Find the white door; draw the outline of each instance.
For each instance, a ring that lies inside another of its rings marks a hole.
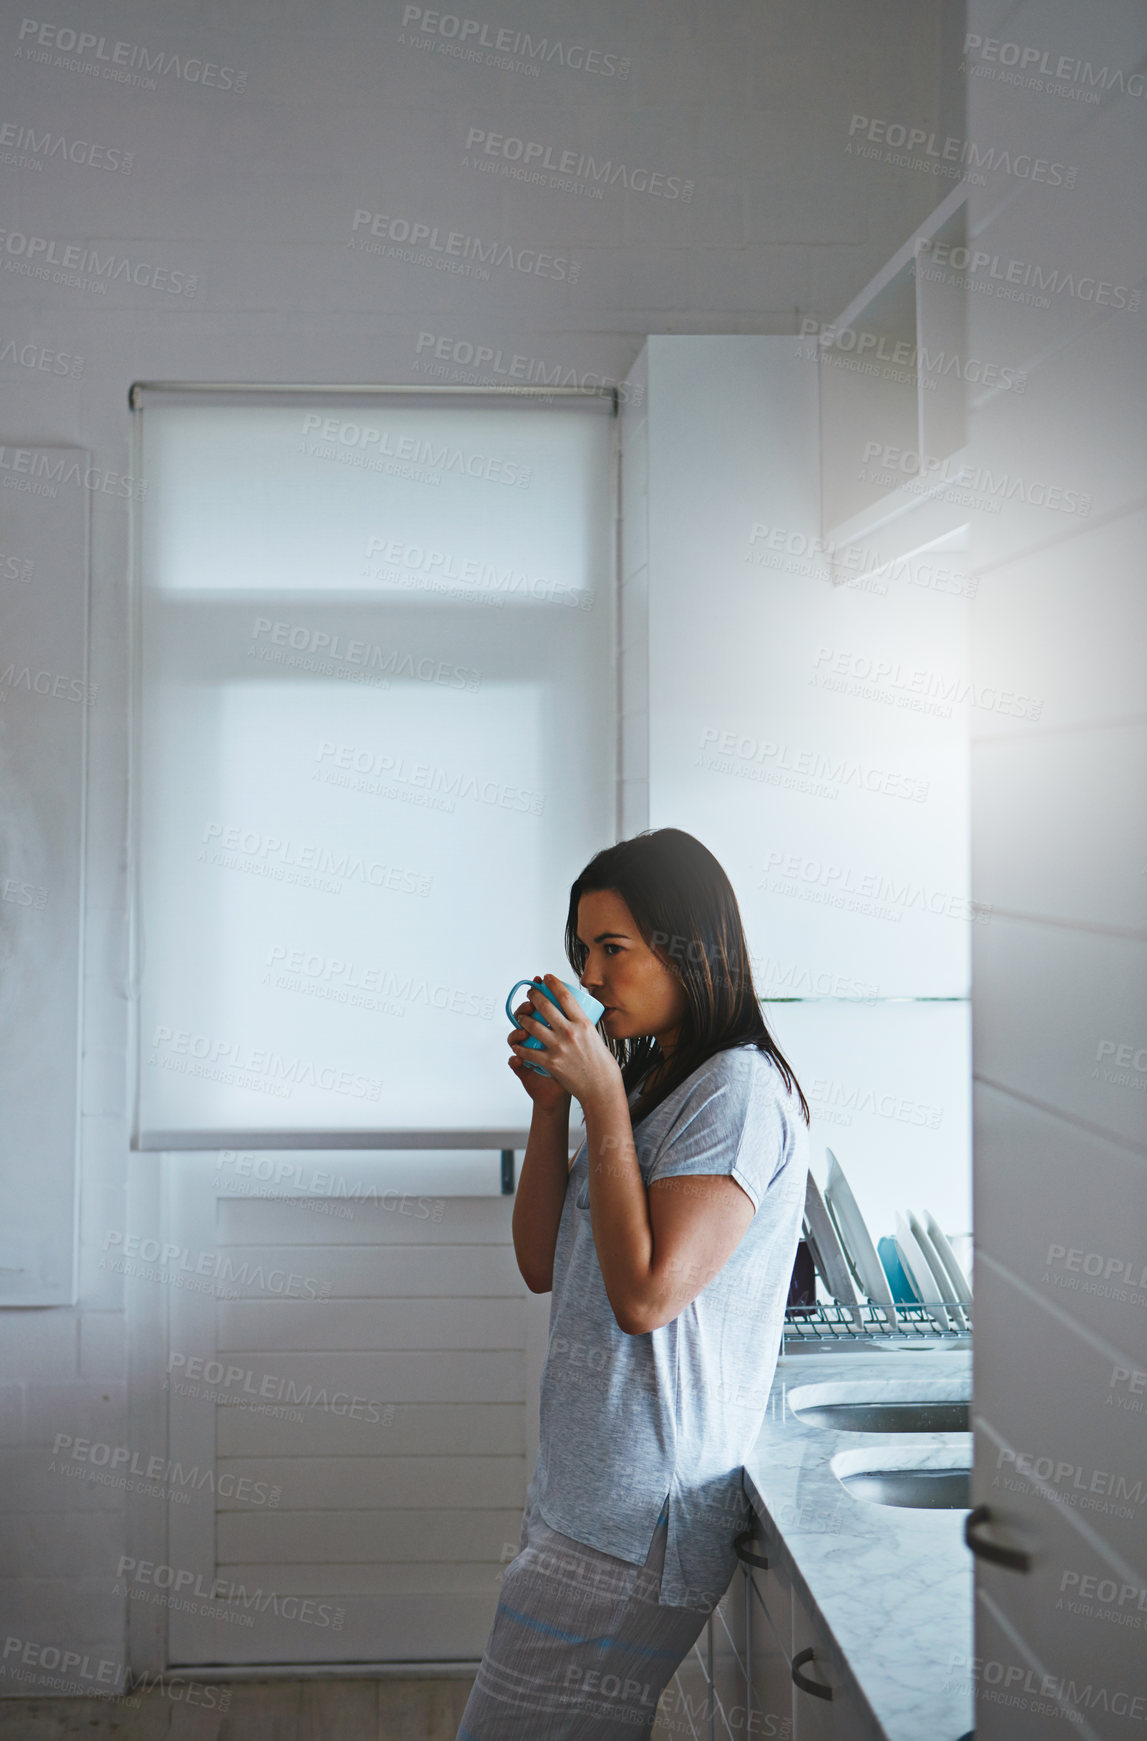
[[[515,1264],[510,1232],[513,1197],[501,1194],[499,1153],[248,1151],[167,1154],[170,1245],[184,1285],[172,1286],[166,1382],[169,1400],[169,1661],[173,1664],[478,1660],[494,1614],[500,1568],[517,1549],[525,1491],[537,1448],[537,1397],[550,1297],[529,1295]]]
[[[1052,276],[1049,295],[983,296],[984,274],[973,269],[969,297],[969,356],[1002,359],[1027,375],[1025,393],[973,396],[969,458],[980,473],[1008,474],[1007,502],[975,527],[973,551],[982,582],[972,623],[975,680],[1040,699],[1028,722],[982,711],[973,746],[973,893],[994,915],[974,936],[975,1172],[974,1545],[976,1610],[974,1653],[946,1666],[975,1690],[977,1741],[1037,1741],[1066,1734],[1106,1741],[1142,1724],[1147,1708],[1147,1521],[1143,1421],[1147,1376],[1147,907],[1143,669],[1147,639],[1143,424],[1125,402],[1126,382],[1145,378],[1147,343],[1136,291],[1128,306],[1084,303],[1076,279]],[[1142,107],[1114,71],[1110,86],[1085,122],[1077,88],[1036,108],[1018,89],[1012,106],[980,76],[968,78],[968,138],[981,139],[1006,118],[1010,144],[1068,164],[1083,198],[1059,200],[1033,181],[1013,195],[998,172],[970,197],[977,260],[1089,264],[1122,258],[1127,214],[1100,194],[1117,180],[1131,140],[1142,140]],[[1119,4],[1089,10],[1073,70],[1142,66],[1147,44],[1144,8]],[[1043,5],[1008,14],[1008,33],[1027,43],[1048,40],[1069,21],[1064,7]],[[968,42],[985,45],[1002,13],[978,0],[967,11]],[[1017,474],[1074,486],[1074,496],[1014,487]]]

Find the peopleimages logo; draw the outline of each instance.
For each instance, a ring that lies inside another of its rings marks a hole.
[[[1093,67],[1091,63],[1069,55],[1055,56],[1046,48],[969,33],[964,39],[964,54],[972,63],[969,70],[995,75],[995,66],[1017,69],[1009,82],[1065,95],[1068,86],[1081,86],[1088,102],[1098,102],[1098,91],[1115,91],[1137,97],[1147,95],[1147,83],[1142,72],[1125,73],[1120,67]],[[1044,78],[1054,82],[1045,85]]]
[[[384,672],[389,677],[414,679],[475,692],[480,686],[482,674],[476,669],[425,656],[417,658],[409,651],[385,647],[357,638],[347,639],[339,634],[281,620],[277,621],[259,617],[251,634],[254,644],[248,649],[251,656],[262,647],[260,637],[266,636],[275,645],[318,656],[326,662],[334,661]]]
[[[5,1638],[0,1666],[0,1673],[6,1678],[35,1683],[39,1690],[48,1687],[59,1692],[113,1701],[125,1708],[136,1709],[142,1702],[138,1694],[153,1689],[157,1696],[179,1702],[227,1711],[231,1702],[231,1689],[187,1680],[164,1669],[154,1676],[133,1671],[127,1663],[109,1659],[94,1659],[89,1655],[11,1636]],[[112,1693],[111,1686],[130,1682],[133,1694]]]
[[[0,124],[0,146],[5,147],[2,160],[12,162],[14,154],[29,154],[21,160],[23,166],[43,167],[39,160],[53,157],[114,172],[130,174],[133,166],[133,153],[120,148],[97,145],[89,141],[70,140],[63,134],[54,135],[49,131],[37,134],[33,127],[10,123]]]
[[[112,253],[102,257],[97,248],[0,229],[0,245],[6,258],[2,261],[4,269],[76,284],[79,288],[94,288],[102,293],[109,282],[122,278],[142,287],[164,290],[170,294],[195,297],[198,281],[197,276],[145,262],[135,262]],[[69,275],[63,278],[47,271],[49,266]]]
[[[511,487],[529,488],[534,468],[517,461],[469,451],[445,441],[437,443],[431,438],[394,434],[389,430],[311,412],[304,417],[302,436],[360,451],[373,453],[426,466],[431,471],[450,472]]]
[[[996,146],[977,146],[974,142],[950,136],[938,143],[936,134],[921,128],[910,128],[901,123],[853,115],[850,125],[848,151],[857,151],[861,155],[881,155],[856,145],[857,134],[869,145],[923,151],[924,155],[914,166],[930,168],[935,173],[955,173],[944,167],[949,164],[957,165],[967,173],[970,181],[982,185],[985,177],[970,173],[980,169],[1011,174],[1021,179],[1070,188],[1076,185],[1078,168],[1036,157],[1029,152],[1016,153]]]
[[[720,732],[715,726],[702,729],[699,752],[692,765],[742,775],[774,785],[792,785],[815,795],[836,798],[841,790],[850,787],[921,803],[927,800],[930,782],[855,761],[845,756],[835,758],[815,750],[805,749],[730,731]]]
[[[52,1448],[50,1472],[71,1473],[66,1465],[82,1465],[96,1469],[107,1468],[121,1486],[129,1474],[171,1490],[173,1494],[183,1490],[208,1491],[221,1497],[278,1509],[282,1487],[227,1471],[218,1473],[213,1465],[185,1467],[179,1460],[148,1454],[124,1445],[96,1442],[57,1432]]]
[[[987,466],[961,463],[953,467],[948,457],[942,459],[919,451],[870,440],[863,445],[863,466],[875,459],[886,474],[921,479],[930,484],[948,483],[980,493],[986,500],[995,502],[997,512],[1002,502],[1018,500],[1032,506],[1039,506],[1066,513],[1090,514],[1091,494],[1058,485],[1052,485],[1004,471],[994,472]]]
[[[23,691],[88,705],[94,704],[97,694],[97,686],[84,683],[82,678],[41,670],[33,674],[30,666],[18,667],[11,661],[0,673],[0,701],[6,700],[9,693]]]
[[[612,389],[623,403],[640,404],[644,398],[643,383],[631,384],[616,377],[590,370],[578,370],[568,365],[519,353],[504,353],[501,348],[467,339],[421,331],[416,339],[414,370],[463,380],[473,384],[491,384],[505,380],[530,385]],[[428,350],[436,363],[460,365],[464,373],[456,368],[452,372],[423,360],[422,353]]]
[[[968,276],[955,279],[956,286],[992,291],[998,295],[1017,295],[1026,290],[1066,295],[1101,306],[1139,311],[1141,291],[1090,275],[1013,259],[1004,261],[1000,255],[956,244],[922,241],[917,246],[917,275],[925,275],[928,264]],[[1043,297],[1040,305],[1050,307],[1050,299]]]
[[[177,1070],[185,1068],[180,1060],[205,1062],[227,1073],[234,1071],[249,1076],[260,1077],[277,1092],[285,1089],[287,1097],[294,1087],[308,1087],[376,1102],[380,1099],[383,1083],[380,1077],[368,1076],[329,1064],[319,1064],[295,1055],[285,1056],[268,1047],[255,1048],[231,1038],[217,1038],[159,1024],[153,1033],[148,1063]],[[184,1073],[199,1074],[188,1067]]]
[[[485,22],[411,4],[404,8],[402,26],[404,31],[411,28],[440,39],[440,46],[462,57],[513,70],[535,71],[540,64],[560,65],[576,71],[584,71],[622,80],[629,77],[630,59],[590,48],[585,45],[529,36],[526,32],[505,27],[495,27]]]
[[[118,40],[109,45],[107,37],[25,18],[19,27],[17,57],[37,61],[155,88],[155,79],[132,77],[133,73],[172,75],[184,82],[242,93],[246,86],[248,73],[195,57],[187,57]],[[63,58],[72,55],[79,57],[90,54],[94,58],[88,62]]]
[[[603,188],[620,185],[629,191],[649,193],[670,200],[692,201],[695,181],[592,156],[574,149],[556,151],[551,145],[472,127],[468,133],[462,167],[474,167],[492,172],[513,173],[553,187],[582,186],[599,197]]]
[[[207,1605],[201,1612],[213,1613],[213,1604],[233,1605],[260,1613],[271,1612],[283,1618],[341,1630],[346,1610],[327,1603],[257,1588],[249,1592],[244,1584],[219,1578],[205,1579],[201,1572],[121,1555],[117,1566],[118,1594],[134,1594],[128,1582],[145,1585],[158,1592],[172,1592],[171,1598],[164,1598],[167,1605],[178,1608],[189,1606],[182,1598],[190,1595]]]
[[[867,699],[951,718],[953,706],[969,702],[972,707],[1038,722],[1043,702],[993,685],[980,685],[959,676],[904,665],[897,660],[821,646],[814,658],[812,684]]]
[[[69,375],[74,378],[83,375],[85,357],[57,351],[52,348],[27,342],[18,345],[14,339],[8,339],[0,350],[0,363],[11,361],[24,368],[43,371],[58,375]]]
[[[18,480],[26,478],[45,481],[53,495],[57,484],[80,484],[88,490],[128,498],[142,498],[146,489],[146,482],[93,466],[82,467],[77,460],[69,460],[65,454],[36,449],[12,448],[0,444],[0,473],[6,487],[10,473]]]
[[[913,378],[917,372],[926,386],[935,384],[937,379],[954,375],[972,384],[1023,391],[1027,376],[1021,371],[939,349],[934,351],[880,334],[818,323],[815,319],[806,318],[801,320],[800,337],[816,337],[817,344],[798,354],[818,357],[822,361],[860,360],[891,363],[911,372],[906,378]],[[847,358],[839,357],[840,352],[848,353]]]
[[[355,210],[349,247],[368,252],[384,251],[375,241],[406,246],[406,254],[415,264],[427,264],[453,271],[465,271],[476,266],[480,272],[488,272],[488,267],[507,268],[544,279],[577,283],[581,263],[569,257],[529,248],[516,248],[511,242],[484,239],[455,231],[445,232],[436,224],[359,209]],[[357,233],[365,227],[369,231],[365,237]]]

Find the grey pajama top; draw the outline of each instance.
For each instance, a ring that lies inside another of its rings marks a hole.
[[[619,1329],[605,1290],[591,1227],[586,1145],[581,1145],[570,1172],[555,1250],[548,1344],[540,1391],[540,1441],[531,1494],[549,1527],[633,1564],[644,1564],[655,1526],[667,1508],[668,1534],[660,1602],[675,1607],[711,1607],[724,1594],[735,1570],[734,1537],[751,1522],[741,1469],[761,1430],[778,1354],[788,1290],[801,1228],[808,1166],[808,1133],[798,1105],[769,1056],[744,1044],[713,1055],[634,1127],[634,1143],[644,1183],[685,1175],[730,1174],[747,1193],[756,1211],[741,1241],[718,1275],[669,1324],[635,1337]]]

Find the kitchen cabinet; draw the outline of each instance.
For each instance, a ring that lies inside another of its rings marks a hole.
[[[755,1539],[742,1545],[741,1552],[767,1564],[748,1564],[748,1577],[744,1577],[746,1600],[745,1663],[746,1667],[745,1729],[752,1735],[787,1737],[791,1730],[792,1697],[791,1662],[792,1649],[791,1580],[776,1538],[758,1527]]]
[[[894,1465],[902,1447],[913,1446],[925,1460],[953,1456],[962,1467],[971,1455],[970,1435],[866,1433],[820,1422],[804,1406],[815,1398],[968,1402],[971,1394],[971,1353],[938,1337],[912,1345],[910,1358],[890,1341],[885,1349],[822,1350],[815,1358],[796,1354],[777,1375],[761,1433],[745,1465],[745,1487],[756,1517],[752,1541],[740,1545],[768,1563],[751,1567],[748,1668],[754,1704],[749,1732],[794,1737],[801,1741],[955,1741],[973,1727],[972,1686],[958,1668],[972,1661],[972,1564],[958,1511],[877,1504],[848,1492],[841,1479],[856,1460],[878,1469],[887,1451]]]
[[[652,1732],[652,1741],[709,1741],[720,1733],[720,1741],[727,1741],[725,1734],[714,1726],[712,1701],[708,1667],[711,1620],[706,1623],[695,1643],[681,1663],[661,1698]]]
[[[792,1645],[792,1741],[882,1741],[881,1731],[861,1699],[839,1653],[812,1608],[797,1589],[793,1589],[791,1603]]]
[[[712,1693],[715,1710],[715,1735],[723,1741],[727,1732],[736,1737],[744,1725],[745,1685],[745,1642],[746,1580],[744,1572],[738,1570],[724,1596],[713,1613],[708,1624],[709,1646],[711,1653]]]
[[[760,1526],[754,1538],[740,1545],[744,1572],[738,1574],[729,1595],[713,1616],[715,1687],[719,1695],[718,1732],[723,1708],[731,1736],[743,1729],[747,1734],[803,1741],[882,1741],[880,1729],[862,1701],[839,1653],[813,1608],[794,1584],[777,1539]],[[744,1700],[739,1709],[731,1700],[732,1675],[723,1688],[719,1677],[720,1635],[734,1613],[738,1588],[744,1593],[741,1609]]]
[[[653,1732],[654,1741],[741,1741],[749,1736],[784,1741],[923,1741],[953,1741],[971,1728],[970,1689],[939,1685],[943,1650],[969,1661],[972,1616],[958,1614],[947,1593],[936,1606],[931,1588],[923,1585],[913,1612],[901,1612],[863,1571],[869,1541],[860,1515],[855,1519],[855,1552],[842,1555],[840,1533],[834,1531],[826,1563],[816,1560],[815,1539],[786,1536],[766,1510],[736,1545],[740,1566],[664,1697]],[[913,1567],[915,1553],[952,1555],[951,1531],[932,1528],[922,1545],[910,1534],[897,1545],[904,1564]],[[876,1539],[889,1551],[883,1531]],[[823,1515],[809,1503],[809,1515]]]

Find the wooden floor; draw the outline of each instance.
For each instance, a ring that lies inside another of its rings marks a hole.
[[[189,1704],[185,1688],[151,1689],[139,1695],[138,1704],[97,1698],[0,1698],[0,1741],[139,1741],[454,1741],[472,1679],[317,1679],[198,1683]]]
[[[310,1678],[195,1683],[190,1701],[185,1682],[165,1691],[154,1687],[127,1700],[92,1698],[0,1698],[0,1741],[153,1741],[454,1741],[474,1678],[467,1674],[444,1678]],[[653,1731],[654,1741],[693,1741],[709,1731],[701,1713],[705,1707],[705,1684],[696,1651],[665,1691]]]

